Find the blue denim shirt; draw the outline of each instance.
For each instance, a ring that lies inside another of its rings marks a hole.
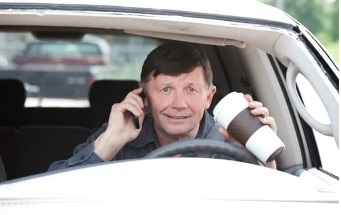
[[[154,129],[152,116],[149,114],[145,116],[141,131],[136,139],[126,144],[115,157],[113,160],[133,159],[138,158],[142,158],[149,153],[154,150],[160,147],[160,145],[156,133]],[[81,144],[76,147],[73,153],[73,156],[67,160],[57,161],[53,163],[49,168],[49,171],[71,167],[92,164],[97,163],[104,162],[94,151],[94,141],[105,131],[107,127],[107,122],[102,127],[89,137],[86,142]],[[215,122],[212,116],[206,111],[205,112],[203,118],[200,123],[200,127],[196,138],[206,138],[209,133],[214,126]],[[222,134],[218,139],[223,140]]]

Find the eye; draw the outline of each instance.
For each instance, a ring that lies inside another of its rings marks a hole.
[[[164,89],[163,87],[161,91],[166,93],[167,92],[171,91],[170,90],[169,87],[164,87]]]
[[[189,88],[188,86],[188,91],[191,92],[195,92],[195,89],[194,88],[190,86]]]

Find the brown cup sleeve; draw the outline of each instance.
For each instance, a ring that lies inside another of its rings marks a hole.
[[[252,115],[249,108],[246,108],[240,112],[230,123],[227,128],[227,131],[237,140],[242,144],[245,146],[246,142],[251,137],[253,133],[263,126],[265,125],[260,122],[260,119],[256,116]]]

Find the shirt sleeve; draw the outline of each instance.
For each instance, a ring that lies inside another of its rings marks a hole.
[[[94,142],[98,137],[98,136],[106,130],[107,124],[103,124],[102,127],[89,137],[86,142],[81,144],[76,147],[73,153],[73,156],[67,160],[56,161],[51,164],[48,170],[49,171],[57,170],[60,169],[65,169],[71,167],[81,166],[91,164],[104,162],[94,151]]]

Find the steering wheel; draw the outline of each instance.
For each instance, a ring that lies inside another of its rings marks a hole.
[[[212,158],[216,154],[223,154],[234,159],[235,160],[252,164],[260,165],[257,159],[252,153],[245,149],[232,144],[216,140],[206,139],[196,138],[198,139],[179,141],[165,145],[151,152],[144,157],[147,158],[170,157],[177,155],[185,153],[190,151],[195,157]]]

